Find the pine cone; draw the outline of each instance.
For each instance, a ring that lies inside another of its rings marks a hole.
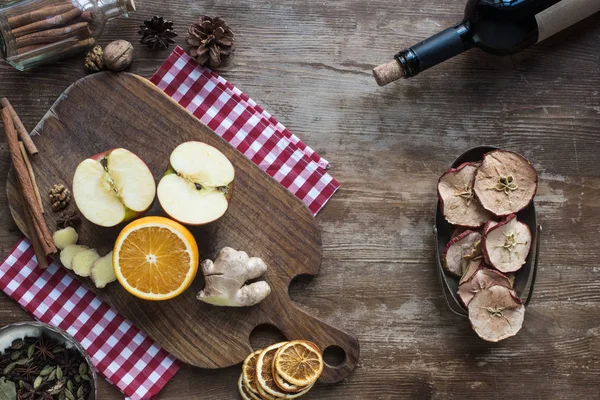
[[[140,42],[147,45],[149,49],[155,52],[160,50],[164,50],[168,49],[169,45],[175,43],[173,38],[179,36],[174,32],[172,27],[173,23],[172,21],[167,21],[161,16],[154,16],[150,21],[144,21],[144,25],[141,25],[138,32],[142,37]]]
[[[103,51],[101,46],[97,45],[91,50],[87,54],[85,58],[85,62],[84,66],[90,73],[97,72],[103,69],[104,67],[103,55]]]
[[[49,192],[49,197],[52,204],[52,210],[57,211],[61,210],[67,207],[71,199],[71,191],[62,184],[57,184],[53,185]]]
[[[219,17],[212,18],[207,16],[201,16],[198,22],[193,23],[188,30],[189,35],[186,40],[187,44],[190,45],[189,54],[196,59],[199,64],[208,66],[214,68],[220,65],[223,57],[228,57],[235,48],[234,41],[234,35],[231,29],[227,25],[224,20]]]

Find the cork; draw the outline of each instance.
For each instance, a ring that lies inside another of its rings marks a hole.
[[[379,86],[384,86],[404,76],[404,74],[399,62],[394,60],[387,63],[379,65],[373,69],[373,75],[376,81]]]

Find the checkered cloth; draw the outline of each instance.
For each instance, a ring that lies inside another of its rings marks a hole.
[[[157,394],[179,369],[178,361],[94,294],[57,263],[52,263],[45,271],[39,268],[30,242],[24,238],[15,247],[0,268],[0,288],[37,319],[67,331],[83,345],[99,373],[116,386],[131,400],[148,399]],[[326,171],[328,163],[274,118],[238,89],[210,70],[199,66],[178,46],[159,70],[151,79],[159,88],[172,97],[305,203],[315,215],[340,186]]]
[[[147,399],[157,394],[179,369],[177,362],[170,354],[156,344],[145,334],[101,300],[57,263],[53,263],[45,270],[38,268],[33,249],[29,241],[23,238],[0,267],[0,288],[37,319],[66,331],[78,340],[86,350],[97,370],[131,399]]]
[[[237,149],[304,202],[314,214],[318,213],[339,187],[339,183],[326,172],[328,162],[303,143],[272,116],[265,111],[241,91],[207,68],[201,67],[178,46],[150,80],[157,86]]]

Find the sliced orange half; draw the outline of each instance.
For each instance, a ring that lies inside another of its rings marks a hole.
[[[146,300],[167,300],[179,295],[189,287],[197,273],[199,257],[197,244],[191,232],[182,225],[172,220],[162,217],[151,216],[136,220],[128,225],[122,230],[115,243],[113,257],[113,263],[116,277],[124,288],[133,295]]]
[[[321,352],[317,346],[313,343],[305,341],[292,341],[280,348],[277,352],[274,361],[274,371],[278,373],[285,381],[297,386],[307,386],[315,383],[322,373],[324,365]]]

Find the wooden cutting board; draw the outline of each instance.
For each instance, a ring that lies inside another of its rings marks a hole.
[[[345,352],[345,360],[341,365],[334,367],[326,365],[321,382],[337,382],[345,378],[356,366],[359,355],[359,344],[357,339],[300,310],[289,298],[288,287],[292,279],[302,274],[317,275],[321,261],[321,237],[314,218],[304,204],[235,149],[147,80],[129,73],[98,73],[79,80],[63,93],[31,134],[41,154],[31,159],[44,202],[46,220],[51,229],[55,229],[58,213],[52,212],[46,194],[52,184],[63,183],[72,188],[72,180],[77,164],[90,156],[112,148],[123,147],[136,153],[147,163],[158,182],[166,169],[171,151],[180,143],[190,140],[203,141],[221,150],[232,162],[236,171],[235,190],[227,214],[215,223],[191,229],[197,240],[202,258],[214,258],[220,248],[228,246],[262,258],[269,267],[266,278],[272,288],[272,294],[258,306],[238,309],[215,307],[196,300],[195,295],[205,285],[200,271],[191,287],[183,294],[169,301],[153,302],[138,299],[129,294],[116,282],[101,290],[96,290],[90,281],[85,281],[91,289],[183,362],[203,368],[223,368],[240,363],[252,350],[248,339],[254,328],[263,324],[275,325],[287,339],[306,339],[315,342],[322,350],[336,345]],[[123,225],[108,229],[96,226],[84,220],[79,228],[80,243],[98,249],[101,255],[108,253]],[[11,170],[7,188],[11,212],[20,230],[27,234],[16,190],[14,175]],[[147,215],[164,215],[157,200]],[[76,209],[73,200],[69,209]]]

